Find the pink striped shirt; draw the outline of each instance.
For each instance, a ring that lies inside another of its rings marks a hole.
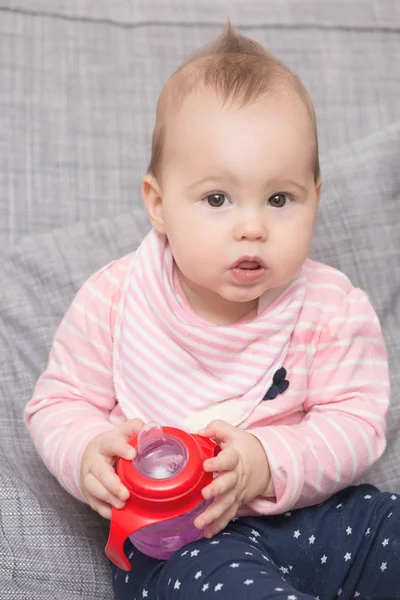
[[[390,393],[386,351],[378,319],[365,293],[353,287],[345,275],[330,267],[307,259],[303,269],[304,291],[291,333],[287,336],[283,363],[291,386],[272,400],[262,400],[267,389],[257,384],[241,397],[244,378],[254,373],[258,383],[256,352],[253,363],[246,354],[231,367],[227,353],[219,348],[217,339],[208,340],[208,350],[214,378],[207,379],[205,370],[191,373],[191,362],[173,367],[173,354],[166,341],[155,343],[153,332],[148,330],[145,312],[141,324],[140,303],[135,304],[136,328],[132,356],[138,362],[128,361],[125,371],[121,372],[120,363],[133,341],[122,333],[130,330],[118,324],[118,317],[130,267],[135,255],[131,254],[107,265],[88,279],[76,296],[56,333],[46,369],[38,381],[32,398],[25,409],[25,420],[38,452],[49,469],[63,487],[78,499],[85,501],[79,482],[82,455],[87,445],[94,437],[123,423],[128,418],[139,417],[147,421],[156,417],[165,424],[196,430],[214,418],[222,418],[247,430],[260,439],[270,463],[277,498],[257,497],[241,513],[277,514],[293,508],[317,503],[359,478],[381,455],[385,448],[386,416]],[[283,294],[274,304],[268,322],[271,333],[285,331],[282,315],[288,314],[287,295]],[[176,310],[190,323],[195,317],[174,283],[173,291],[177,300]],[[129,379],[129,370],[138,367],[129,393],[124,395],[121,377]],[[153,368],[160,391],[158,396],[150,395]],[[232,328],[232,345],[235,341],[235,324]],[[271,357],[271,374],[277,365]]]

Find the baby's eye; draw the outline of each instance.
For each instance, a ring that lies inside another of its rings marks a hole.
[[[288,195],[283,193],[279,193],[272,196],[268,199],[268,203],[273,207],[278,208],[282,208],[286,206],[293,201],[292,200]]]
[[[215,193],[208,196],[204,199],[208,204],[211,207],[215,208],[219,208],[228,205],[225,203],[230,203],[230,202],[227,197],[223,194],[219,193]]]

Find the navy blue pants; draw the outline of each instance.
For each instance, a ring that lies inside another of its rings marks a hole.
[[[229,524],[225,530],[210,540],[203,539],[192,543],[178,551],[167,561],[157,561],[142,554],[127,540],[126,551],[133,568],[128,573],[113,566],[113,584],[116,600],[243,600],[318,600],[347,599],[400,600],[400,495],[380,492],[370,485],[348,487],[320,505],[293,511],[277,516],[239,518]]]

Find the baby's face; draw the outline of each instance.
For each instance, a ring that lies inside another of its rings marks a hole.
[[[248,303],[249,307],[267,290],[288,284],[299,271],[309,252],[319,197],[313,174],[314,138],[312,123],[305,107],[294,93],[284,100],[270,97],[244,107],[224,106],[213,92],[203,91],[188,97],[168,130],[166,156],[162,180],[162,213],[164,225],[181,277],[187,289],[193,288],[197,296],[213,294],[232,303]]]

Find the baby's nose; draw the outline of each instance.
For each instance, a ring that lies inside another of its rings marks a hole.
[[[243,217],[239,222],[236,229],[236,239],[247,239],[251,241],[265,241],[267,238],[267,225],[264,218],[258,213],[254,213]]]

